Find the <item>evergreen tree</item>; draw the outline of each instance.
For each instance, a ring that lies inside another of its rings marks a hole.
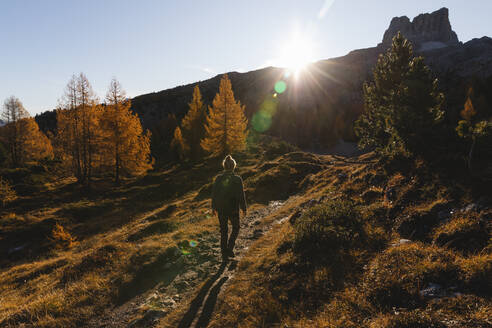
[[[226,74],[220,81],[219,92],[215,97],[206,119],[205,132],[205,136],[201,143],[202,148],[208,153],[215,156],[220,156],[244,149],[246,144],[246,134],[247,120],[244,113],[246,108],[239,103],[235,101],[230,80]]]
[[[101,125],[103,136],[104,161],[113,167],[115,182],[119,183],[122,170],[130,174],[141,174],[152,168],[152,163],[150,153],[150,132],[144,133],[138,115],[133,113],[130,109],[131,105],[131,101],[126,98],[125,93],[117,79],[113,79],[110,84],[106,97],[107,105],[104,109],[101,119]]]
[[[177,126],[174,131],[174,135],[173,140],[172,140],[170,145],[171,149],[175,152],[176,155],[179,160],[183,160],[186,156],[186,154],[188,151],[187,145],[185,143],[183,139],[181,130],[179,126]]]
[[[206,115],[206,109],[202,101],[202,97],[198,85],[196,85],[193,92],[192,100],[189,104],[189,109],[187,113],[184,117],[181,123],[183,136],[185,144],[188,146],[190,158],[195,161],[202,157],[203,153],[200,143],[204,136],[205,132],[204,126]]]
[[[410,42],[399,33],[393,38],[392,47],[386,54],[381,55],[373,71],[374,81],[364,84],[364,94],[365,110],[355,124],[355,131],[359,139],[359,147],[375,147],[376,151],[387,154],[401,153],[405,154],[426,152],[434,141],[433,128],[443,117],[442,105],[444,98],[442,94],[438,92],[437,80],[433,79],[429,68],[425,65],[422,57],[414,57]]]

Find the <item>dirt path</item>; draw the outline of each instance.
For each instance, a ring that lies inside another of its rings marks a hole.
[[[287,202],[273,201],[266,206],[252,210],[241,220],[241,226],[235,249],[236,256],[233,260],[223,263],[220,260],[219,234],[210,234],[203,236],[195,241],[180,244],[175,250],[174,262],[165,262],[154,267],[151,272],[146,273],[141,280],[128,287],[128,295],[136,295],[132,297],[123,298],[116,307],[109,309],[102,315],[92,320],[87,326],[92,327],[153,327],[163,318],[179,306],[182,300],[193,298],[178,327],[186,328],[193,327],[206,327],[213,313],[217,298],[224,285],[234,274],[238,262],[251,243],[260,237],[278,221],[274,221],[269,224],[262,222],[263,218],[279,210]],[[155,214],[157,210],[141,218]],[[200,283],[202,287],[198,290]]]

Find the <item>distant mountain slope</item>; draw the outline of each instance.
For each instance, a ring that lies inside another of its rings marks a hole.
[[[263,131],[278,136],[301,146],[315,148],[320,145],[331,145],[341,137],[352,139],[352,124],[362,110],[362,85],[364,81],[371,79],[371,73],[379,54],[383,53],[390,45],[391,39],[398,30],[413,43],[417,54],[423,55],[433,71],[440,80],[440,84],[448,97],[447,109],[451,120],[455,120],[464,101],[465,91],[472,80],[480,79],[486,87],[492,89],[492,68],[492,38],[484,37],[464,43],[459,42],[455,32],[451,28],[447,8],[443,8],[432,13],[419,15],[411,22],[406,16],[393,18],[379,45],[372,48],[355,50],[344,56],[315,62],[298,78],[284,76],[284,69],[269,67],[245,73],[232,72],[228,73],[232,83],[236,98],[246,105],[247,116],[251,119],[261,108],[265,100],[271,100],[275,83],[281,79],[286,80],[287,91],[274,100],[276,109],[269,130]],[[210,104],[218,89],[220,75],[210,79],[157,92],[133,97],[133,110],[139,114],[145,127],[152,128],[170,113],[175,113],[179,119],[186,113],[188,103],[191,99],[193,87],[198,83],[202,92],[205,103]],[[45,113],[36,117],[44,128],[53,128],[53,114]],[[488,103],[492,105],[492,99],[488,99]]]
[[[317,143],[330,144],[341,136],[350,137],[351,124],[357,117],[362,109],[362,83],[371,78],[372,68],[375,64],[379,54],[383,53],[391,44],[391,38],[400,30],[413,44],[417,54],[423,55],[434,72],[441,81],[441,86],[448,95],[448,111],[456,113],[462,105],[468,79],[492,80],[492,38],[485,37],[464,43],[459,42],[455,32],[451,28],[447,7],[431,13],[419,15],[411,21],[405,16],[393,19],[380,44],[376,47],[352,51],[345,56],[319,61],[312,64],[298,81],[294,77],[284,78],[282,69],[270,67],[245,73],[229,72],[236,97],[246,106],[249,119],[259,110],[264,100],[274,92],[274,83],[283,78],[287,84],[287,91],[279,97],[278,109],[285,112],[274,117],[270,132],[302,146],[310,146]],[[150,127],[169,113],[176,113],[178,117],[185,114],[195,83],[133,98],[133,108],[142,118],[145,126]],[[211,79],[199,82],[206,103],[210,103],[218,89],[220,75]],[[291,136],[294,131],[299,131],[298,135]],[[340,120],[345,124],[340,127]]]

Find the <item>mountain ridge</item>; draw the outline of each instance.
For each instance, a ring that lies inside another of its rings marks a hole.
[[[402,33],[413,43],[416,55],[423,55],[426,63],[440,80],[442,91],[454,90],[447,101],[447,110],[450,118],[456,118],[463,104],[469,80],[476,79],[487,81],[492,79],[492,39],[486,36],[463,43],[459,41],[449,22],[448,9],[442,8],[432,13],[419,15],[411,21],[405,16],[393,18],[380,43],[374,47],[354,50],[343,56],[318,61],[309,65],[301,80],[303,85],[292,77],[284,78],[285,68],[267,67],[243,73],[235,72],[223,73],[229,75],[236,98],[246,106],[246,116],[251,120],[255,114],[261,111],[264,101],[274,94],[274,84],[282,78],[287,84],[287,91],[279,97],[277,112],[271,119],[271,127],[265,131],[259,131],[283,138],[287,141],[306,148],[326,147],[335,144],[339,138],[353,140],[352,124],[363,110],[362,91],[363,82],[372,79],[372,68],[376,64],[378,56],[386,51],[390,37],[398,28],[403,29]],[[132,101],[132,108],[140,117],[144,126],[151,130],[160,124],[170,114],[175,114],[179,120],[186,113],[191,96],[193,87],[199,84],[205,104],[210,104],[217,91],[221,73],[212,78],[134,97]],[[43,130],[54,130],[56,126],[56,118],[53,112],[46,112],[35,117]],[[284,130],[296,130],[300,132],[296,135],[285,135]],[[306,111],[313,117],[305,119]],[[309,134],[301,130],[310,130]],[[278,115],[279,111],[286,115]]]

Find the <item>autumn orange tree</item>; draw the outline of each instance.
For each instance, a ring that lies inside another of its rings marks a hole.
[[[74,75],[68,83],[66,87],[65,93],[61,101],[60,107],[57,111],[57,145],[60,147],[58,153],[63,162],[70,168],[77,179],[80,183],[88,185],[90,184],[94,168],[100,161],[101,154],[100,150],[101,138],[102,136],[99,124],[100,118],[102,111],[101,106],[97,104],[97,99],[87,78],[82,72],[77,76]]]
[[[181,123],[184,142],[187,146],[189,150],[188,152],[191,159],[196,161],[203,155],[203,151],[201,147],[200,143],[204,136],[205,132],[204,126],[206,115],[206,109],[203,103],[201,94],[198,85],[195,85],[193,93],[192,100],[189,104],[189,109],[187,113],[184,117]]]
[[[39,160],[45,158],[53,157],[53,151],[50,140],[39,129],[38,125],[25,109],[21,101],[13,95],[5,100],[4,104],[4,108],[1,116],[6,125],[2,128],[2,137],[8,148],[9,156],[11,162],[14,167],[22,164],[27,160]]]
[[[473,174],[473,156],[477,141],[481,138],[489,136],[492,132],[492,124],[486,120],[477,119],[477,111],[476,111],[472,101],[474,90],[470,88],[467,94],[467,99],[464,105],[464,107],[460,114],[463,119],[459,121],[456,130],[457,133],[460,137],[471,141],[470,149],[468,154],[467,163],[469,171]]]
[[[189,150],[183,139],[181,130],[179,126],[177,126],[174,131],[174,136],[170,144],[171,150],[173,150],[176,155],[177,159],[183,160],[186,156]]]
[[[131,174],[141,174],[152,168],[152,162],[150,154],[150,131],[144,132],[137,114],[132,113],[131,108],[131,101],[125,97],[125,93],[117,79],[113,79],[110,84],[106,97],[107,104],[104,109],[101,119],[101,126],[103,137],[103,147],[105,162],[109,164],[113,171],[115,182],[119,183],[122,171]]]
[[[231,83],[227,75],[224,75],[220,82],[219,92],[214,99],[211,108],[209,105],[209,112],[206,118],[205,132],[205,136],[201,143],[202,148],[208,153],[214,156],[218,156],[223,155],[244,149],[246,144],[246,134],[247,120],[244,113],[245,107],[235,100]]]

